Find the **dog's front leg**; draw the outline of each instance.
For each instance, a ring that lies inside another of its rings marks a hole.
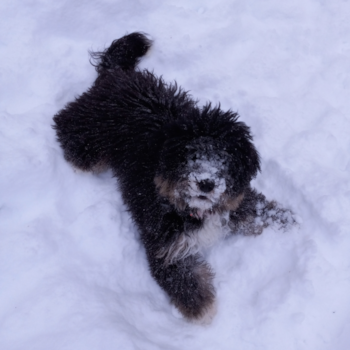
[[[296,223],[294,215],[292,211],[282,207],[276,201],[268,201],[264,195],[249,187],[245,192],[243,200],[237,210],[230,212],[229,228],[234,232],[239,232],[248,235],[252,234],[256,235],[261,233],[263,229],[271,225],[283,230],[287,229]]]
[[[163,289],[170,297],[173,303],[184,316],[188,320],[200,323],[210,323],[216,312],[215,295],[215,291],[212,282],[214,276],[209,265],[197,254],[188,256],[186,258],[170,263],[166,263],[165,259],[154,258],[149,256],[150,269],[152,275]]]

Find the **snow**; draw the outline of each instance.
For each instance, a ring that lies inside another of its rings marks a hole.
[[[197,208],[197,214],[202,215],[200,214],[206,210],[211,208],[218,203],[222,195],[226,189],[226,181],[224,176],[219,171],[227,172],[226,166],[224,164],[224,159],[220,159],[220,157],[215,157],[215,154],[211,154],[209,157],[198,155],[196,159],[188,161],[187,167],[187,171],[189,171],[188,178],[188,188],[186,187],[185,191],[187,201],[190,208]],[[199,189],[197,184],[202,181],[209,181],[215,184],[214,189],[208,193],[204,193]],[[200,198],[198,197],[204,195],[207,199]]]
[[[0,350],[15,350],[191,349],[290,350],[348,350],[350,346],[350,116],[350,2],[343,0],[268,0],[261,2],[250,0],[187,1],[121,0],[76,1],[2,0],[0,4],[0,78]],[[170,81],[175,80],[203,104],[208,101],[239,112],[242,120],[251,127],[256,145],[262,157],[262,171],[253,184],[269,198],[278,200],[297,214],[300,225],[285,233],[268,227],[259,237],[232,236],[214,246],[207,257],[216,272],[217,314],[210,326],[196,325],[184,321],[149,274],[144,251],[110,172],[96,175],[75,170],[65,162],[51,126],[53,114],[91,85],[96,73],[89,63],[88,50],[102,50],[114,39],[136,30],[148,32],[154,41],[154,47],[141,64]]]

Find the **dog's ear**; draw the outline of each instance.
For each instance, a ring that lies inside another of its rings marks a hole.
[[[161,146],[159,154],[159,160],[157,172],[167,179],[172,180],[177,180],[182,174],[183,169],[186,164],[186,147],[185,149],[186,142],[186,138],[178,137],[172,134],[172,137],[165,138]]]
[[[243,152],[242,163],[243,166],[251,181],[254,177],[255,177],[260,170],[260,157],[258,152],[252,142],[248,140],[248,141]]]
[[[225,143],[225,147],[231,158],[231,161],[229,165],[229,170],[236,182],[236,187],[245,188],[260,170],[260,156],[253,143],[249,128],[244,123],[240,122],[234,121],[227,129],[223,138],[223,142]]]
[[[241,178],[242,184],[244,187],[249,184],[252,179],[256,177],[257,174],[260,170],[260,157],[254,145],[249,139],[245,138],[245,139],[239,141],[236,155],[239,159],[240,166],[240,170],[241,174],[239,174]]]
[[[231,157],[230,173],[235,174],[233,177],[244,187],[255,177],[260,169],[260,157],[253,143],[253,139],[249,128],[245,123],[238,121],[239,115],[229,110],[225,112],[220,109],[220,105],[216,107],[212,108],[210,103],[203,107],[202,114],[203,118],[207,120],[208,129],[213,133],[215,137],[221,144],[221,148],[228,152]]]

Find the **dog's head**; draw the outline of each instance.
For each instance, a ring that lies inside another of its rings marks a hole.
[[[193,109],[192,115],[180,118],[164,127],[164,140],[160,155],[158,171],[154,179],[159,195],[166,198],[180,211],[189,210],[192,215],[202,217],[209,213],[236,210],[244,196],[244,191],[259,169],[259,156],[253,144],[249,129],[244,123],[237,121],[238,115],[229,111],[225,113],[219,108],[212,108],[209,104],[201,110]]]

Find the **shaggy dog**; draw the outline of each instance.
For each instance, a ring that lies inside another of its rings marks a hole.
[[[65,159],[84,171],[95,171],[109,166],[118,179],[123,198],[139,230],[146,252],[151,274],[181,313],[190,321],[209,322],[215,313],[215,291],[213,285],[213,272],[204,259],[203,252],[219,238],[231,232],[240,232],[244,234],[258,234],[273,221],[283,228],[295,222],[290,211],[280,208],[250,187],[250,183],[260,169],[258,153],[253,144],[249,129],[243,122],[238,121],[238,114],[207,104],[200,108],[189,94],[173,84],[169,84],[149,71],[136,69],[138,61],[150,49],[151,43],[142,33],[133,33],[114,41],[104,52],[93,53],[92,57],[97,60],[96,68],[98,76],[92,87],[58,113],[54,119],[58,139],[64,151]]]

